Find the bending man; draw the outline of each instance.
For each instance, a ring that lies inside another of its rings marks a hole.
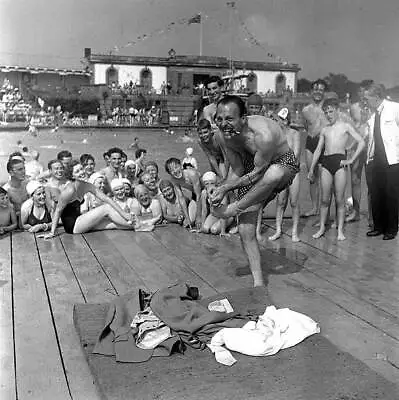
[[[271,201],[278,193],[290,185],[299,169],[299,164],[293,152],[289,147],[284,133],[277,122],[262,116],[247,116],[244,102],[237,96],[226,96],[218,102],[216,114],[216,123],[220,131],[220,141],[222,150],[230,165],[228,176],[212,193],[211,200],[214,206],[212,212],[216,217],[225,218],[238,215],[238,227],[244,250],[247,256],[254,281],[254,286],[263,286],[264,282],[261,266],[259,244],[256,238],[256,227],[258,210],[264,204]],[[236,189],[236,201],[228,205],[221,205],[222,200],[226,193]]]

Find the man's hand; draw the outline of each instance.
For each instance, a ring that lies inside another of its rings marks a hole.
[[[220,205],[221,202],[225,196],[227,191],[225,186],[223,185],[221,185],[217,187],[210,192],[210,200],[212,205],[216,206]]]
[[[43,229],[42,228],[42,224],[38,224],[33,226],[32,226],[27,230],[31,233],[35,233],[40,231],[41,230],[45,230]]]
[[[3,227],[0,227],[0,235],[2,235],[6,233],[6,232]]]
[[[352,165],[353,161],[351,160],[341,160],[340,162],[340,166],[345,167]]]
[[[184,221],[184,217],[185,219],[184,215],[179,215],[177,218],[177,220],[178,224],[182,225]]]
[[[54,238],[56,235],[50,232],[50,233],[45,234],[37,235],[38,238],[42,238],[46,240]]]

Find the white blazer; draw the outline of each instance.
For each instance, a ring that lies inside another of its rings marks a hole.
[[[391,165],[399,163],[399,103],[384,99],[381,105],[381,115],[380,119],[381,129],[381,134],[387,158],[388,164]],[[373,159],[375,146],[373,133],[374,129],[375,114],[374,112],[368,120],[369,132],[369,137],[367,153],[367,164]]]

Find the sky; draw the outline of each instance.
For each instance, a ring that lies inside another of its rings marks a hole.
[[[238,60],[266,61],[281,60],[298,64],[301,68],[300,77],[312,80],[333,73],[344,73],[350,79],[358,82],[364,79],[373,79],[390,87],[399,84],[399,0],[236,0],[234,10],[226,4],[228,0],[0,0],[0,65],[41,66],[64,68],[83,68],[82,59],[85,47],[90,47],[93,53],[128,55],[167,56],[169,49],[173,48],[177,54],[200,54],[200,24],[188,25],[186,20],[200,12],[203,16],[202,33],[202,43],[203,55],[231,57]],[[144,35],[146,39],[136,40]]]

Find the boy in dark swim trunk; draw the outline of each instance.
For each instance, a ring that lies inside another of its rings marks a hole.
[[[314,171],[319,161],[323,148],[325,153],[320,161],[321,167],[321,195],[320,218],[320,230],[314,234],[312,238],[319,238],[324,235],[326,229],[325,225],[328,217],[328,212],[331,199],[331,191],[333,184],[334,187],[338,221],[338,240],[346,240],[343,232],[343,228],[345,217],[345,196],[346,180],[347,174],[344,167],[353,163],[365,147],[365,142],[361,136],[350,123],[346,122],[339,118],[339,103],[338,99],[333,98],[324,100],[323,109],[329,124],[321,130],[319,141],[313,157],[312,163],[309,170],[308,179],[312,182],[315,178]],[[351,135],[357,143],[357,147],[351,158],[347,160],[345,152],[348,140]]]

